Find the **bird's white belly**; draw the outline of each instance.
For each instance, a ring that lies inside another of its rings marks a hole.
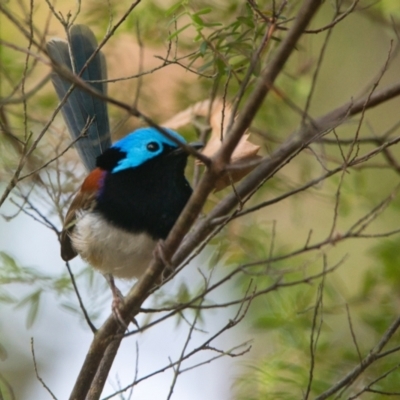
[[[119,278],[137,278],[141,276],[149,264],[152,258],[153,252],[157,242],[148,235],[144,233],[138,234],[134,234],[121,229],[109,223],[98,213],[89,212],[81,216],[75,226],[71,237],[73,245],[82,258],[103,273],[110,273]]]

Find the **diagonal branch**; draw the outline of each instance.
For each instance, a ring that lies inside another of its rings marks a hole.
[[[379,342],[361,362],[351,371],[346,375],[338,382],[330,388],[315,398],[315,400],[323,400],[329,397],[333,394],[337,392],[341,389],[346,387],[352,383],[357,377],[373,363],[380,358],[380,353],[384,347],[395,333],[400,326],[400,318],[399,316],[386,331]]]
[[[227,217],[227,214],[238,205],[238,196],[243,199],[250,194],[263,182],[274,174],[278,168],[295,154],[302,150],[311,142],[319,138],[321,134],[328,131],[344,122],[350,117],[370,108],[374,107],[397,96],[400,96],[400,82],[396,84],[375,92],[369,99],[368,104],[365,103],[368,96],[362,98],[355,102],[348,102],[315,120],[311,123],[302,127],[298,132],[295,132],[255,169],[240,183],[236,187],[237,194],[233,193],[227,196],[203,219],[197,222],[193,229],[192,233],[187,237],[172,260],[174,265],[181,263],[186,259],[196,245],[202,242],[215,228],[214,219],[222,217]]]

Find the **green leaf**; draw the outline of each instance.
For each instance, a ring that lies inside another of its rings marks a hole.
[[[252,17],[245,17],[239,16],[237,19],[239,22],[248,26],[253,29],[255,27],[254,22]]]
[[[7,253],[3,251],[0,252],[0,257],[3,264],[3,266],[1,267],[8,269],[10,273],[11,272],[18,272],[20,269],[14,258]]]
[[[28,307],[28,312],[27,316],[26,325],[29,329],[32,326],[37,316],[40,304],[40,303],[42,292],[40,289],[27,296],[22,300],[20,302],[16,307],[21,308],[27,305]]]
[[[3,303],[15,303],[17,300],[12,296],[8,293],[6,291],[2,290],[0,293],[0,302]]]
[[[196,12],[194,15],[203,15],[211,13],[214,10],[210,7],[208,7],[201,9],[202,10]]]
[[[8,355],[6,348],[0,343],[0,359],[1,361],[5,361],[7,359]],[[1,396],[0,398],[1,400]]]
[[[166,16],[171,16],[169,15],[175,14],[175,12],[184,4],[182,3],[187,3],[183,1],[180,1],[166,10],[165,13]]]
[[[171,40],[177,36],[182,32],[187,29],[187,28],[191,26],[191,24],[187,24],[185,25],[181,28],[177,30],[170,35],[169,35],[167,39],[170,40]]]
[[[208,43],[205,41],[203,41],[200,46],[199,49],[200,54],[203,56],[204,56],[208,47]]]
[[[204,22],[200,16],[196,14],[194,14],[190,15],[191,18],[194,23],[202,27],[203,25],[204,27]]]
[[[242,66],[248,63],[248,57],[243,55],[238,55],[229,59],[229,63],[232,67],[236,68],[237,67]]]

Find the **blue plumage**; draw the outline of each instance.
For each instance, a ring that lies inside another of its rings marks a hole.
[[[113,173],[121,171],[125,169],[137,167],[154,158],[162,154],[168,147],[173,149],[178,148],[177,144],[165,136],[155,128],[149,127],[138,129],[112,145],[112,148],[117,149],[125,153],[125,157],[123,159],[119,160],[117,166],[112,169]],[[167,128],[168,133],[179,141],[179,142],[186,143],[185,139],[177,133]]]
[[[166,137],[157,129],[150,127],[138,129],[112,145],[106,103],[77,87],[69,95],[63,108],[63,114],[72,137],[76,140],[76,147],[87,169],[91,170],[72,202],[64,221],[64,227],[60,237],[62,258],[67,261],[80,254],[82,258],[104,273],[124,278],[140,277],[152,258],[157,241],[165,239],[191,196],[192,190],[184,175],[188,155],[176,142]],[[80,72],[97,47],[95,37],[88,27],[76,25],[70,29],[71,44],[57,39],[48,43],[47,49],[52,59],[77,73]],[[106,94],[106,68],[104,56],[98,52],[81,77],[102,94]],[[54,72],[52,80],[60,100],[67,94],[71,84]],[[185,139],[174,131],[166,129],[178,142],[186,144]],[[192,145],[195,149],[200,147],[198,143]]]
[[[62,112],[72,138],[77,141],[75,146],[85,166],[89,172],[95,168],[96,157],[103,153],[111,144],[110,129],[106,102],[91,95],[77,87],[69,95],[62,108]],[[83,71],[85,64],[95,51],[97,47],[96,39],[92,31],[85,25],[73,25],[70,30],[70,47],[64,40],[54,39],[47,43],[47,51],[54,61],[74,72],[81,75],[82,79],[99,92],[103,94],[107,94],[107,71],[105,58],[102,52],[98,52]],[[53,71],[51,78],[59,99],[63,99],[73,85]],[[73,56],[73,62],[70,58],[70,51]]]

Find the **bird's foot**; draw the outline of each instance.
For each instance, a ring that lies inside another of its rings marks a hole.
[[[154,256],[160,258],[163,263],[165,267],[165,268],[162,274],[162,281],[163,281],[174,272],[174,269],[169,259],[166,257],[165,252],[165,243],[163,240],[159,240],[154,250]]]
[[[124,303],[124,299],[122,295],[120,296],[113,293],[113,297],[111,309],[112,309],[112,313],[117,322],[119,323],[124,330],[128,330],[128,326],[125,322],[120,312],[120,308],[122,307]],[[120,291],[119,294],[121,294]]]
[[[105,275],[107,282],[108,282],[112,292],[113,299],[111,309],[112,307],[112,313],[114,317],[124,330],[128,330],[128,325],[122,315],[120,311],[121,308],[124,304],[124,297],[120,291],[115,284],[114,277],[110,274]],[[134,323],[138,329],[140,329],[136,320],[133,316],[130,321]]]

